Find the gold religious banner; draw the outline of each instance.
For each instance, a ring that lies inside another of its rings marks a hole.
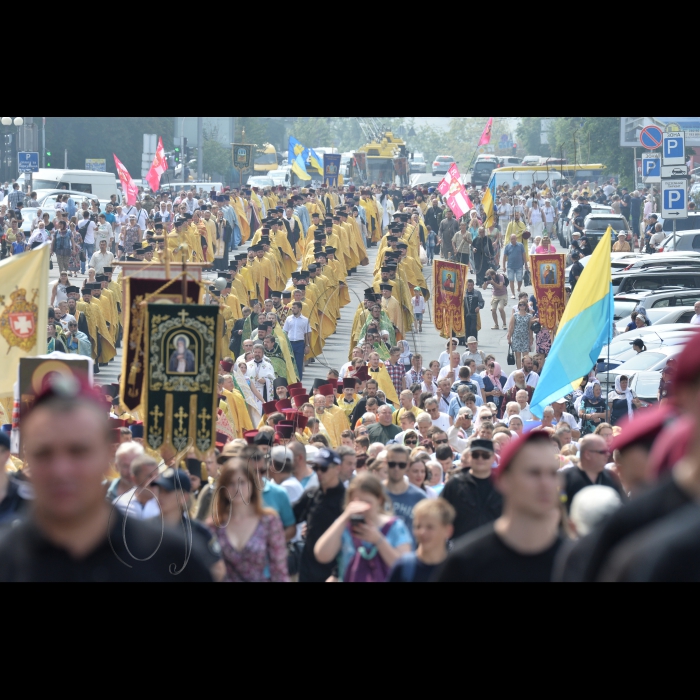
[[[434,261],[434,323],[441,336],[445,338],[462,335],[464,330],[464,316],[463,307],[466,287],[468,268],[460,264]]]
[[[161,304],[148,304],[146,314],[146,379],[143,393],[144,417],[144,439],[150,448],[159,452],[166,460],[192,446],[202,460],[215,447],[218,400],[217,382],[218,368],[216,360],[217,340],[222,334],[219,306]]]
[[[554,332],[563,316],[566,304],[565,279],[565,254],[544,254],[530,256],[532,279],[539,311],[539,317],[542,327]]]

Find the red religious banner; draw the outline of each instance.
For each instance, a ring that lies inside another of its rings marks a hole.
[[[531,271],[534,289],[539,311],[539,316],[542,327],[555,332],[564,313],[566,303],[565,280],[565,254],[560,254],[531,255]]]
[[[463,308],[468,271],[468,267],[460,264],[434,261],[434,321],[436,329],[440,332],[441,336],[446,338],[463,335],[464,327],[464,315]]]

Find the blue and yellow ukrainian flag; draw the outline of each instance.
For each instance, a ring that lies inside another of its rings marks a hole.
[[[495,224],[496,192],[496,179],[494,175],[490,180],[483,198],[482,203],[486,217],[486,221],[484,225],[487,231]]]
[[[610,253],[612,242],[612,228],[608,230],[596,248],[590,262],[586,266],[567,305],[556,336],[531,402],[531,412],[541,419],[545,407],[569,394],[577,388],[581,378],[588,375],[597,362],[603,345],[610,341],[613,332],[614,304],[611,275]],[[538,274],[538,270],[533,270],[533,274]]]
[[[306,170],[306,160],[305,156],[306,150],[304,146],[295,138],[290,135],[289,142],[289,147],[288,162],[291,167],[293,172],[302,180],[311,180],[311,177]]]
[[[323,162],[323,158],[320,158],[312,148],[307,149],[308,157],[308,161],[310,165],[313,169],[317,170],[320,175],[324,176]]]

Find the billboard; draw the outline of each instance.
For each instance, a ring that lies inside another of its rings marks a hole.
[[[640,147],[639,135],[646,126],[657,125],[665,131],[686,131],[686,145],[692,147],[700,147],[700,117],[621,117],[621,128],[620,143],[622,147]]]
[[[106,172],[106,159],[86,159],[85,164],[85,169],[91,171]]]

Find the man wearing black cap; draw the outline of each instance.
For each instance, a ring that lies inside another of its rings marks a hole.
[[[454,540],[498,519],[502,513],[503,500],[501,494],[495,488],[492,477],[493,465],[495,457],[492,440],[474,439],[468,449],[471,466],[469,470],[463,470],[446,484],[441,496],[455,508],[456,514]]]

